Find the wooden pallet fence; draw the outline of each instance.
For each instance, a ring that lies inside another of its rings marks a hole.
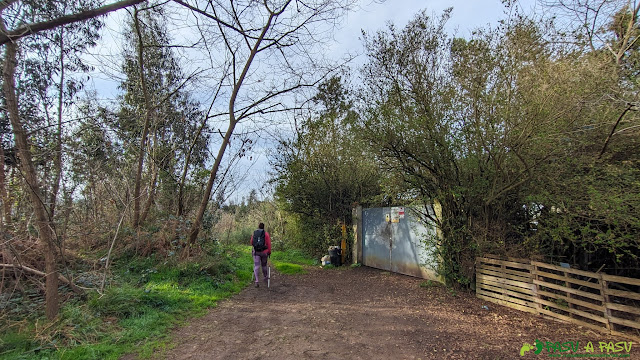
[[[640,287],[640,279],[631,278],[602,274],[602,290],[606,300],[605,305],[607,317],[610,323],[610,329],[613,334],[629,333],[630,332],[640,333],[640,293],[637,291]],[[636,291],[631,290],[636,289]]]
[[[547,316],[597,330],[605,330],[612,334],[618,334],[637,338],[640,331],[640,279],[629,278],[573,269],[530,260],[513,258],[501,259],[494,256],[476,258],[476,293],[479,298],[498,304],[524,311]]]
[[[518,259],[502,260],[487,258],[478,258],[476,273],[476,293],[479,298],[516,309],[533,313],[537,313],[535,305],[534,286],[532,282],[531,265],[520,261]]]
[[[533,271],[533,281],[537,292],[536,301],[539,305],[538,312],[551,317],[567,321],[590,328],[599,330],[603,327],[607,328],[609,323],[606,316],[605,300],[602,291],[601,274],[552,265],[540,262],[532,261]]]

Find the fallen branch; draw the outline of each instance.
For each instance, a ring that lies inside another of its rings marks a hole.
[[[10,268],[22,270],[29,273],[43,277],[46,277],[46,273],[40,271],[23,265],[5,264],[0,264],[0,268]],[[69,280],[65,277],[60,274],[58,276],[59,280],[68,285],[75,292],[82,295],[84,291],[77,287],[73,282]]]
[[[126,213],[126,211],[123,211],[123,212],[117,227],[116,232],[112,241],[107,255],[104,272],[102,283],[100,287],[99,293],[102,295],[106,281],[107,273],[110,263],[110,257],[121,226]]]

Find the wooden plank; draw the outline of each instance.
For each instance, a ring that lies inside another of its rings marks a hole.
[[[498,277],[481,274],[475,276],[481,280],[486,280],[495,282],[500,284],[504,284],[522,287],[523,288],[530,289],[532,288],[532,284],[528,282],[526,282],[511,280]]]
[[[487,290],[514,297],[530,301],[534,301],[533,297],[530,293],[528,294],[515,291],[511,291],[506,289],[488,285],[489,284],[483,284],[481,287],[482,290]]]
[[[558,290],[576,295],[600,301],[604,301],[603,299],[603,295],[599,294],[595,294],[575,289],[565,287],[561,285],[554,284],[534,279],[533,282],[537,285]]]
[[[476,289],[476,293],[484,296],[493,298],[507,302],[517,304],[524,306],[527,306],[532,308],[534,307],[534,303],[533,302],[515,298],[487,291],[480,289]]]
[[[520,287],[526,289],[532,289],[532,281],[521,281],[508,279],[500,277],[483,274],[477,274],[476,279],[483,281],[490,281],[499,284],[505,284]]]
[[[605,309],[604,314],[607,319],[606,328],[610,331],[614,329],[615,327],[611,321],[612,313],[611,309],[607,308],[606,305],[607,303],[611,303],[611,299],[609,295],[605,294],[608,287],[608,284],[606,280],[602,279],[600,282],[602,287],[601,289],[601,293],[603,294],[604,303],[605,305]]]
[[[558,294],[556,294],[544,291],[538,291],[539,295],[549,297],[556,299],[560,299],[564,300],[568,302],[571,301],[574,305],[578,305],[584,307],[594,310],[604,312],[606,308],[602,305],[595,304],[584,301]]]
[[[481,263],[485,263],[499,265],[503,266],[502,265],[514,268],[531,270],[532,268],[531,264],[525,263],[521,263],[509,261],[500,260],[484,258],[479,258]]]
[[[634,285],[640,286],[640,279],[626,277],[610,275],[606,274],[602,274],[602,278],[607,281],[612,282]]]
[[[640,315],[640,308],[632,306],[625,305],[607,302],[606,304],[605,304],[608,309],[614,310],[621,311],[634,314],[636,315]]]
[[[573,284],[590,287],[596,289],[601,290],[601,283],[594,283],[563,276],[542,271],[536,271],[535,275],[542,277],[549,278],[557,280],[569,282]]]
[[[479,269],[492,271],[520,276],[525,277],[530,277],[531,275],[531,270],[523,269],[506,269],[501,267],[495,266],[491,266],[487,264],[480,264],[477,268]]]
[[[533,294],[535,298],[539,299],[541,298],[540,294],[540,290],[537,285],[533,284]],[[536,275],[537,271],[538,271],[536,266],[534,266],[532,272],[533,277],[532,281],[533,283],[533,280],[538,280],[538,276]],[[535,307],[538,314],[541,308],[542,308],[540,304],[536,302]]]
[[[526,264],[530,264],[531,260],[529,259],[520,258],[512,257],[506,257],[506,260],[513,262]]]
[[[604,291],[606,295],[613,296],[621,297],[629,299],[640,300],[640,293],[631,292],[627,291],[617,290],[605,288]]]
[[[482,258],[487,258],[499,260],[504,260],[521,263],[529,264],[531,260],[529,259],[520,258],[512,257],[506,257],[490,254],[485,254]]]
[[[640,323],[636,321],[626,320],[628,319],[622,319],[615,317],[612,316],[610,319],[611,322],[625,326],[632,327],[638,329],[640,329]]]
[[[571,288],[572,286],[571,282],[569,280],[570,278],[568,273],[566,272],[563,273],[564,281],[565,288],[566,287]],[[572,309],[574,308],[574,304],[570,302],[568,302],[568,308]],[[573,298],[573,295],[569,293],[567,294],[567,298]],[[572,318],[574,314],[575,313],[570,311],[570,315]]]
[[[528,282],[532,277],[533,276],[529,273],[522,273],[522,275],[515,274],[511,273],[507,270],[503,273],[496,271],[489,270],[485,268],[479,268],[475,273],[479,273],[492,276],[501,277],[508,278],[506,279]]]
[[[544,263],[540,262],[532,261],[531,263],[541,268],[551,269],[556,271],[565,272],[577,275],[585,276],[595,278],[600,278],[601,274],[580,270],[570,268],[566,268],[554,265]]]
[[[508,290],[515,291],[520,293],[527,294],[531,295],[534,292],[530,289],[532,288],[527,289],[522,287],[503,284],[492,281],[487,280],[483,280],[476,283],[482,286],[486,285],[490,286],[494,286],[498,288],[503,288]]]
[[[479,279],[479,283],[506,289],[527,294],[532,294],[533,284],[529,284],[529,287],[523,287],[520,282],[519,285],[514,285],[510,284],[510,280]]]
[[[604,317],[596,314],[592,314],[578,309],[566,307],[566,308],[554,302],[549,301],[541,299],[536,299],[541,305],[545,305],[553,307],[557,309],[586,318],[605,324],[607,323],[607,319]]]
[[[476,286],[480,288],[481,287],[489,286],[494,287],[497,289],[502,289],[509,290],[525,295],[531,295],[533,294],[533,290],[529,289],[527,289],[515,286],[507,285],[496,283],[492,281],[484,281],[476,283]]]
[[[484,296],[480,294],[475,295],[481,299],[500,305],[505,306],[516,309],[522,311],[528,312],[533,314],[537,313],[536,309],[526,306],[519,305],[496,299],[489,297]]]
[[[543,308],[539,311],[543,314],[562,320],[582,326],[583,326],[596,330],[601,331],[606,330],[605,327],[583,321],[564,315],[555,313],[549,310],[547,310]]]

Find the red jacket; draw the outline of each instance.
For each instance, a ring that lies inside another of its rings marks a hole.
[[[267,247],[268,248],[262,252],[264,252],[266,251],[267,254],[271,254],[271,242],[269,233],[265,231],[265,242]],[[253,235],[252,233],[250,244],[253,245]],[[252,251],[253,253],[253,250]]]

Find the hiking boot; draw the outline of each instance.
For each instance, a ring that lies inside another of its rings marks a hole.
[[[256,289],[257,288],[259,287],[259,283],[257,281],[255,284]]]

